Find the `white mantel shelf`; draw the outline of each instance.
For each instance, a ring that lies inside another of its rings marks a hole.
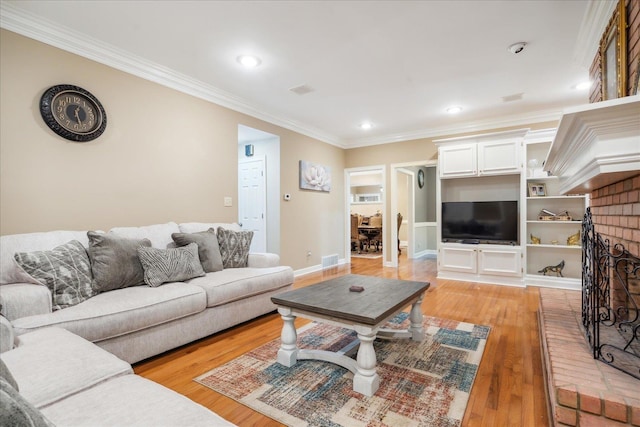
[[[545,170],[560,178],[560,190],[561,194],[588,193],[595,189],[611,184],[640,173],[640,94],[566,109],[563,114],[554,140],[545,163]]]

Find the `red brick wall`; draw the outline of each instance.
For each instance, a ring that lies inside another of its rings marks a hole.
[[[615,243],[622,243],[634,256],[640,256],[640,174],[625,180],[594,190],[591,194],[591,210],[596,231],[601,234],[603,238],[609,239],[612,251]]]

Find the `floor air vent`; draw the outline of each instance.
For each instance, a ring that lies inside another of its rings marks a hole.
[[[325,269],[334,266],[338,265],[338,254],[331,254],[333,255],[323,256],[322,259],[322,268]]]

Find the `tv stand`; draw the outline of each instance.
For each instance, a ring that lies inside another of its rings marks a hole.
[[[456,243],[450,242],[441,242],[438,260],[438,278],[458,280],[474,281],[488,283],[505,284],[519,286],[523,286],[522,275],[522,251],[520,246],[478,243],[466,244],[464,240]],[[465,241],[472,241],[475,239],[469,239]]]

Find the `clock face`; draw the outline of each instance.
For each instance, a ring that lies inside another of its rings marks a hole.
[[[48,89],[42,96],[40,106],[41,114],[46,124],[55,132],[66,139],[78,142],[84,142],[93,140],[102,134],[106,127],[106,114],[100,102],[89,92],[79,87],[70,85],[57,85]]]
[[[424,184],[424,173],[422,169],[421,168],[418,172],[418,182],[419,188],[423,188]]]

